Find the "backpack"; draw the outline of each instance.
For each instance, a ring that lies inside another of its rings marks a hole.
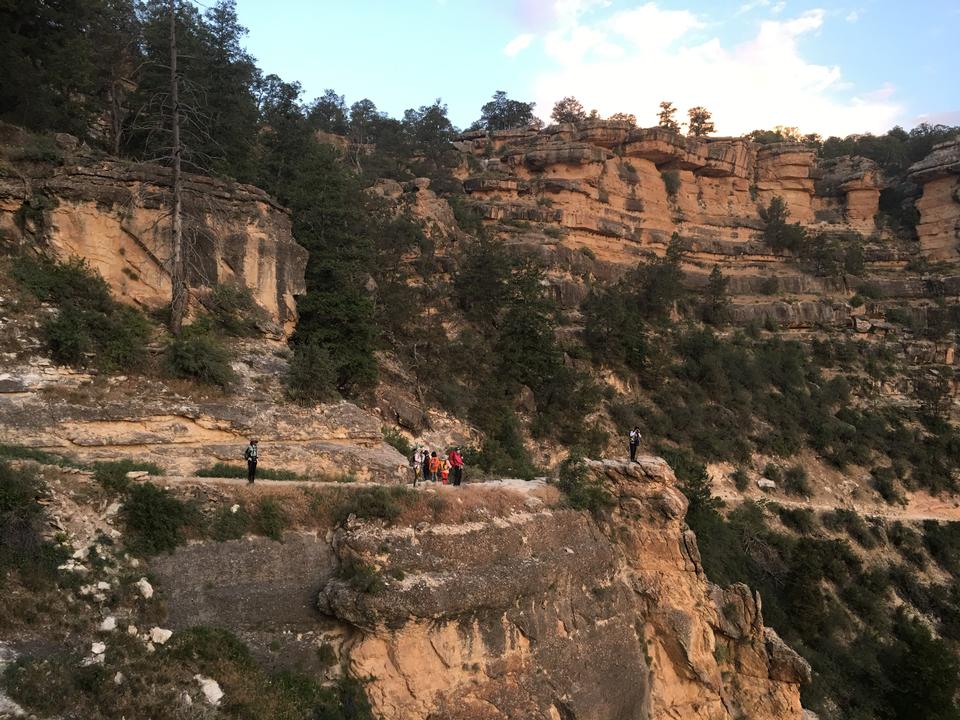
[[[437,457],[431,457],[429,467],[431,472],[437,472],[440,466],[440,459]]]

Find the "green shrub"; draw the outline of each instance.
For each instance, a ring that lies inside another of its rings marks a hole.
[[[660,173],[668,197],[675,198],[680,188],[681,182],[679,172],[675,170],[665,170]]]
[[[367,563],[353,558],[341,564],[337,572],[338,577],[348,582],[352,588],[362,593],[374,594],[382,591],[385,587],[384,581],[377,569]]]
[[[749,478],[747,472],[742,468],[736,468],[732,474],[731,477],[737,490],[742,492],[747,490],[749,483]]]
[[[808,508],[789,508],[781,506],[777,508],[777,512],[781,521],[787,527],[803,535],[810,535],[816,532],[818,525],[813,511]]]
[[[84,465],[75,461],[60,455],[37,449],[20,445],[0,443],[0,459],[21,459],[32,460],[38,463],[46,465],[54,465],[64,467],[70,467],[83,468]]]
[[[924,551],[924,540],[922,535],[900,521],[894,521],[887,530],[887,536],[890,542],[897,550],[903,558],[919,569],[926,569],[928,562],[927,557]]]
[[[857,544],[866,549],[872,549],[878,546],[878,540],[861,516],[854,511],[846,509],[838,509],[831,512],[824,513],[821,517],[824,526],[833,531],[845,531]]]
[[[936,521],[928,520],[923,522],[923,540],[927,549],[938,564],[954,576],[960,575],[960,523],[941,523]]]
[[[784,475],[784,490],[789,494],[810,497],[813,493],[806,470],[802,466],[796,465],[789,468]]]
[[[230,354],[220,342],[209,334],[209,329],[195,325],[184,329],[181,335],[171,341],[166,350],[166,362],[171,373],[176,377],[190,379],[226,389],[237,379],[230,363]]]
[[[13,468],[5,462],[0,462],[0,589],[4,586],[10,573],[16,571],[21,582],[31,588],[42,588],[50,586],[56,581],[58,565],[67,557],[67,551],[45,540],[43,536],[45,528],[45,512],[39,501],[47,491],[32,471]]]
[[[71,697],[75,691],[73,673],[80,659],[63,654],[49,659],[42,659],[29,656],[20,657],[4,670],[3,681],[9,696],[23,706],[47,715],[58,715],[69,710],[71,705]]]
[[[247,478],[247,470],[246,466],[223,463],[217,463],[210,467],[199,469],[193,474],[197,477],[230,478]],[[257,479],[284,481],[305,480],[304,476],[289,470],[265,468],[257,467]]]
[[[57,305],[73,305],[92,311],[108,312],[112,308],[113,302],[110,293],[109,286],[99,273],[91,269],[84,259],[77,257],[70,258],[67,262],[59,263],[46,256],[31,257],[23,256],[15,259],[12,268],[12,275],[17,282],[39,300]]]
[[[253,515],[253,528],[258,533],[279,542],[282,541],[283,532],[288,524],[287,515],[277,500],[270,497],[261,498]]]
[[[286,394],[292,401],[306,405],[310,405],[340,397],[337,388],[337,370],[328,350],[317,341],[313,340],[293,345],[294,354],[284,379]]]
[[[872,483],[875,489],[888,504],[897,504],[906,505],[906,500],[902,493],[898,490],[896,473],[892,467],[876,467],[871,470]]]
[[[773,463],[767,463],[762,472],[762,476],[779,484],[782,480],[782,472],[781,467]]]
[[[215,286],[205,302],[215,325],[226,334],[237,336],[254,336],[259,334],[258,325],[266,319],[266,313],[257,303],[253,296],[250,288],[239,283],[223,283]]]
[[[116,461],[103,461],[94,463],[94,479],[107,490],[117,493],[123,492],[130,486],[130,480],[125,476],[130,471],[146,471],[151,475],[159,476],[164,474],[163,469],[153,463],[129,460],[125,459]]]
[[[218,509],[212,521],[210,531],[211,537],[218,542],[242,538],[249,530],[254,522],[246,508],[241,505],[236,512],[232,511],[230,506],[223,506]]]
[[[131,485],[121,511],[126,530],[125,542],[131,552],[145,556],[151,556],[165,552],[172,553],[174,549],[185,541],[184,529],[196,521],[197,512],[194,507],[180,500],[168,491],[152,483],[146,483]]]
[[[341,500],[332,510],[332,516],[335,522],[339,524],[344,522],[352,514],[359,518],[368,519],[382,519],[389,522],[397,518],[406,506],[411,505],[418,498],[418,493],[410,488],[400,485],[366,487],[348,491],[344,495]]]
[[[195,626],[174,634],[164,647],[163,651],[165,656],[183,663],[197,663],[198,669],[206,668],[221,662],[227,662],[241,666],[253,667],[255,662],[247,646],[227,630],[215,627]]]
[[[615,502],[599,478],[591,476],[582,455],[574,449],[561,464],[557,485],[560,491],[564,493],[567,503],[576,510],[586,510],[596,514],[612,506]]]
[[[108,284],[82,260],[74,258],[66,263],[59,264],[48,258],[21,257],[14,261],[13,275],[23,287],[40,300],[56,304],[60,312],[44,323],[44,335],[52,357],[58,363],[78,366],[93,365],[109,371],[138,369],[146,360],[144,349],[150,338],[150,325],[140,311],[117,303],[111,298]]]
[[[405,457],[408,458],[411,456],[413,450],[412,446],[405,436],[395,429],[391,427],[383,427],[383,435],[384,441],[393,447]]]

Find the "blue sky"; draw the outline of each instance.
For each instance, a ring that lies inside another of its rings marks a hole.
[[[367,96],[391,116],[442,97],[455,124],[464,127],[479,116],[479,108],[496,89],[506,90],[512,98],[537,101],[537,113],[547,120],[553,101],[570,94],[605,115],[620,111],[634,113],[641,125],[654,124],[658,101],[669,98],[682,111],[701,103],[713,112],[719,134],[738,134],[759,127],[786,125],[827,135],[869,131],[882,132],[897,123],[909,127],[924,119],[960,124],[960,0],[863,0],[831,4],[793,0],[741,0],[737,2],[632,2],[628,0],[373,0],[236,0],[241,22],[250,29],[246,45],[264,70],[301,83],[307,100],[332,87],[350,103]]]

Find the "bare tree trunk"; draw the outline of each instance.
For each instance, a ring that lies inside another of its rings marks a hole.
[[[179,120],[179,84],[177,74],[176,15],[176,0],[169,0],[170,24],[170,64],[172,119],[173,199],[172,222],[172,246],[171,277],[172,292],[171,299],[170,330],[175,336],[180,334],[187,307],[187,291],[183,250],[181,170],[181,148]]]

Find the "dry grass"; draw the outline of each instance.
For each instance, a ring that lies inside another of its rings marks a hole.
[[[398,495],[394,500],[400,511],[390,522],[397,526],[414,526],[420,522],[454,524],[482,521],[504,517],[529,510],[525,504],[530,497],[536,497],[546,506],[552,506],[560,500],[559,491],[553,486],[542,486],[529,493],[505,487],[470,484],[458,487],[440,486],[416,490],[396,491]],[[271,498],[281,506],[288,519],[288,528],[300,530],[325,530],[336,525],[339,509],[355,494],[376,486],[362,485],[320,484],[309,487],[265,483],[252,485],[201,485],[179,488],[180,493],[198,502],[204,514],[212,515],[221,507],[238,504],[250,511],[265,498]]]

